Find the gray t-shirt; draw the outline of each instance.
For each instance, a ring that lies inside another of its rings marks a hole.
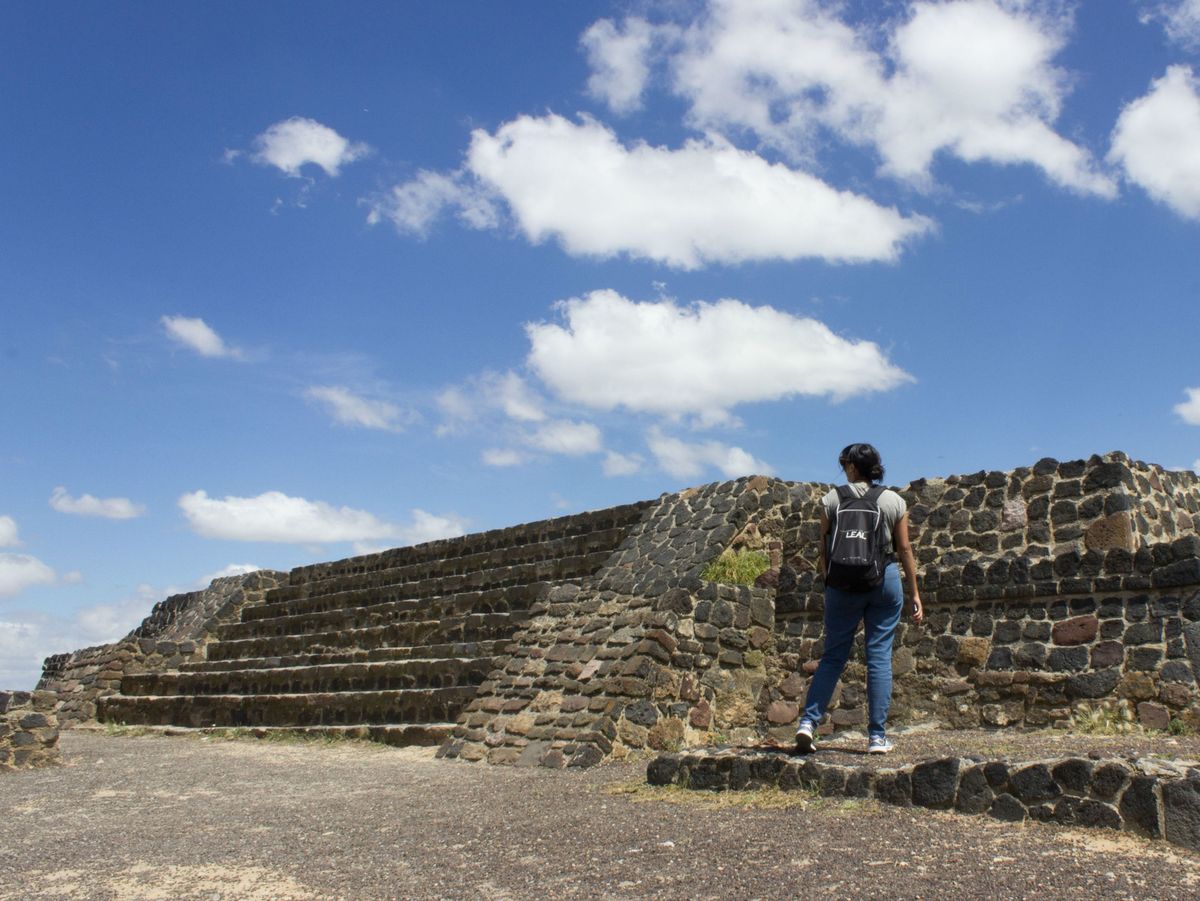
[[[889,489],[885,489],[878,498],[878,504],[883,522],[883,535],[884,547],[891,551],[893,547],[893,529],[896,523],[907,514],[907,504],[900,495]],[[835,522],[839,501],[836,489],[826,494],[822,499],[824,510],[830,523]],[[863,482],[849,483],[849,487],[861,498],[871,487],[869,483]]]

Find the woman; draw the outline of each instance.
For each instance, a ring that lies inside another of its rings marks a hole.
[[[881,584],[860,593],[826,586],[824,609],[824,652],[810,686],[796,736],[796,749],[803,754],[815,750],[814,732],[824,714],[847,661],[859,623],[865,623],[869,725],[868,753],[884,754],[893,749],[885,731],[892,690],[892,642],[903,610],[918,625],[924,618],[917,582],[916,567],[908,530],[907,504],[896,492],[884,488],[876,502],[882,518],[882,545],[889,553]],[[879,453],[872,445],[859,443],[846,447],[838,458],[851,492],[860,498],[885,476]],[[836,522],[840,496],[835,488],[822,498],[820,554],[823,574],[829,572],[830,524]],[[903,565],[909,598],[905,601],[896,556]]]

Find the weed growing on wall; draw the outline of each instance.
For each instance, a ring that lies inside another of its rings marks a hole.
[[[736,552],[727,548],[700,573],[703,580],[727,584],[753,585],[758,576],[767,571],[771,565],[769,559],[763,552],[743,549]]]
[[[1108,735],[1124,734],[1142,731],[1136,719],[1133,709],[1128,701],[1123,699],[1115,703],[1105,702],[1090,705],[1085,703],[1079,705],[1071,717],[1071,727],[1073,731],[1085,734]]]

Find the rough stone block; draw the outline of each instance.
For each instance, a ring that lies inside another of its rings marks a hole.
[[[1085,531],[1085,545],[1089,550],[1106,551],[1119,549],[1128,552],[1136,551],[1136,541],[1132,518],[1128,512],[1118,512],[1097,520]]]
[[[991,816],[997,819],[1008,822],[1022,822],[1026,819],[1027,813],[1025,808],[1017,798],[1010,794],[1004,793],[997,796],[993,802],[989,811]]]
[[[1119,810],[1127,827],[1131,827],[1134,831],[1152,838],[1159,838],[1163,835],[1155,789],[1157,778],[1150,776],[1139,775],[1133,777],[1129,785],[1121,796]]]
[[[1054,624],[1052,631],[1052,639],[1055,645],[1064,646],[1080,645],[1095,639],[1100,623],[1094,614],[1074,617]]]
[[[1020,768],[1009,775],[1009,784],[1014,795],[1026,805],[1054,799],[1061,795],[1062,791],[1054,779],[1049,767],[1044,764],[1034,764]]]
[[[912,785],[911,774],[907,771],[901,770],[892,772],[881,772],[876,775],[874,788],[876,797],[879,801],[901,806],[912,806]]]
[[[948,809],[954,806],[961,762],[959,758],[945,758],[945,759],[918,764],[913,768],[911,777],[912,799],[913,803],[918,806],[940,809]]]
[[[1182,779],[1164,782],[1161,787],[1163,806],[1164,832],[1167,840],[1187,848],[1192,851],[1200,852],[1200,785],[1190,780]]]

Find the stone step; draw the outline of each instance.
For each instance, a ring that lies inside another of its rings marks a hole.
[[[98,705],[98,717],[101,721],[133,725],[168,725],[198,727],[319,726],[362,726],[443,723],[452,721],[476,693],[476,686],[456,686],[447,688],[263,695],[215,695],[133,696],[117,695],[101,698]]]
[[[331,739],[336,740],[363,740],[400,747],[423,746],[427,747],[438,746],[453,733],[456,724],[449,722],[395,725],[291,727],[287,726],[261,727],[225,727],[139,726],[149,732],[167,735],[197,735],[230,738],[246,735],[259,739],[274,740],[290,737],[299,740]]]
[[[611,529],[519,547],[500,548],[443,560],[431,559],[373,569],[367,572],[346,574],[281,586],[268,591],[266,598],[267,605],[360,589],[370,589],[408,584],[435,583],[448,580],[477,578],[480,573],[502,572],[517,566],[529,567],[561,561],[574,561],[589,572],[603,563],[624,537],[624,529]]]
[[[229,660],[366,650],[507,639],[529,618],[528,610],[507,613],[473,614],[439,620],[396,623],[382,626],[297,635],[217,641],[206,646],[208,660]]]
[[[398,622],[416,622],[443,619],[475,613],[488,614],[528,608],[544,587],[544,582],[535,585],[464,593],[421,599],[409,598],[386,600],[381,597],[369,605],[351,605],[336,595],[275,605],[276,616],[245,619],[241,622],[218,626],[217,635],[222,640],[237,640],[247,638],[306,634],[325,631],[366,628]]]
[[[431,561],[449,561],[460,557],[496,550],[542,544],[566,538],[614,529],[626,531],[641,519],[646,510],[658,501],[648,500],[613,508],[536,523],[520,525],[407,547],[393,549],[379,553],[294,568],[289,575],[289,584],[298,585],[354,575],[360,575],[400,566]]]
[[[261,609],[269,616],[276,605],[312,598],[337,597],[338,606],[360,606],[400,599],[416,599],[503,588],[538,582],[559,582],[583,578],[592,574],[602,566],[612,554],[610,550],[601,550],[591,554],[562,557],[421,579],[408,579],[390,570],[353,577],[334,579],[303,586],[298,590],[293,586],[273,590],[262,605],[251,608],[250,616],[256,616]]]
[[[459,686],[477,686],[487,678],[497,661],[492,658],[441,658],[361,663],[329,664],[266,669],[256,668],[208,672],[163,672],[126,675],[121,682],[121,694],[128,696],[222,695],[262,695],[316,693],[331,693]]]
[[[179,672],[220,672],[230,670],[265,669],[322,665],[326,664],[379,662],[392,660],[495,657],[509,644],[509,638],[495,640],[400,647],[387,647],[365,650],[356,648],[330,653],[186,662],[180,665]]]

